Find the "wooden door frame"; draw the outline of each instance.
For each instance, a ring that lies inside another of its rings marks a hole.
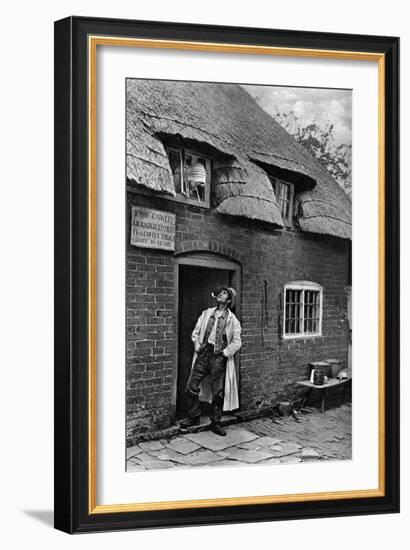
[[[235,314],[241,321],[241,286],[242,282],[241,277],[242,269],[240,264],[230,259],[215,253],[189,252],[174,257],[174,288],[175,300],[174,313],[175,321],[174,326],[175,358],[173,377],[174,379],[171,398],[171,403],[176,416],[178,380],[179,356],[179,286],[180,266],[204,267],[210,269],[219,269],[233,271],[233,279],[232,283],[237,293],[235,310]]]

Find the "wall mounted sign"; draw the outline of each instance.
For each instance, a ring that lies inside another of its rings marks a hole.
[[[132,245],[140,247],[161,249],[168,250],[175,250],[175,214],[167,212],[139,206],[132,206],[131,217],[131,234],[130,239]]]

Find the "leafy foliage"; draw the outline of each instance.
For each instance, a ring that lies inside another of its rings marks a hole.
[[[335,179],[344,191],[351,197],[351,175],[352,153],[351,145],[337,142],[334,136],[334,125],[328,122],[324,127],[314,122],[304,125],[292,110],[291,111],[287,113],[275,113],[274,117],[290,134],[312,154]]]

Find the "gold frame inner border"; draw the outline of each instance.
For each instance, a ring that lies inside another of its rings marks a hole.
[[[89,217],[88,236],[89,252],[88,263],[89,305],[88,328],[89,347],[88,364],[89,398],[88,409],[89,416],[88,429],[88,506],[89,514],[168,510],[258,504],[383,497],[385,493],[385,294],[385,90],[385,55],[381,53],[274,47],[232,44],[114,37],[89,35],[88,40],[88,126],[89,130],[88,155],[88,185]],[[378,489],[311,493],[172,501],[167,501],[106,505],[97,505],[97,417],[97,397],[96,393],[97,361],[96,325],[97,321],[96,284],[97,255],[96,228],[97,218],[96,205],[97,183],[97,127],[96,123],[97,87],[97,46],[112,46],[161,49],[171,49],[227,53],[240,53],[294,57],[327,58],[341,60],[373,61],[378,63],[378,264],[378,295],[379,299],[378,316],[378,432],[379,436],[378,457]]]

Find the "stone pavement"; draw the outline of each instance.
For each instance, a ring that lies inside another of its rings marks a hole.
[[[228,466],[241,466],[251,464],[265,465],[272,464],[289,464],[322,460],[342,460],[351,459],[351,404],[346,404],[328,410],[323,414],[313,408],[307,408],[296,416],[297,420],[290,416],[281,418],[271,417],[255,419],[226,427],[227,437],[221,437],[209,431],[202,431],[198,433],[187,433],[171,438],[142,442],[127,449],[127,472],[159,469]]]

